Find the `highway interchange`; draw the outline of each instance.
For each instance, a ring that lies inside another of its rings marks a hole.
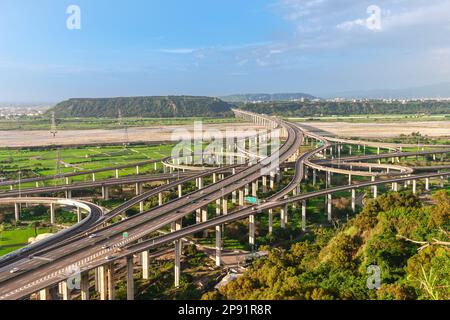
[[[417,180],[427,181],[427,189],[431,178],[446,180],[450,174],[447,165],[429,169],[432,172],[418,173],[426,168],[403,170],[403,166],[394,166],[390,164],[372,163],[370,171],[352,169],[357,166],[365,167],[370,160],[387,159],[397,160],[403,157],[435,155],[447,156],[450,150],[442,147],[438,150],[420,150],[416,152],[403,152],[389,145],[370,143],[371,146],[387,148],[390,152],[384,154],[352,156],[343,158],[325,159],[327,152],[347,144],[370,145],[366,142],[328,138],[308,130],[300,124],[292,123],[272,117],[234,110],[237,117],[242,117],[264,127],[269,131],[279,130],[286,139],[278,150],[265,158],[242,163],[193,170],[165,159],[159,159],[171,170],[181,171],[150,175],[135,175],[113,179],[76,183],[71,183],[50,187],[41,187],[1,192],[0,198],[21,202],[16,198],[26,195],[38,195],[127,184],[136,185],[136,196],[108,212],[94,205],[86,203],[88,215],[85,219],[64,233],[59,233],[33,246],[0,259],[0,300],[26,299],[35,293],[41,293],[41,298],[49,298],[49,288],[62,283],[63,299],[71,298],[65,280],[72,276],[67,270],[76,267],[82,275],[81,298],[89,300],[89,272],[96,269],[96,277],[101,277],[100,299],[114,299],[114,262],[125,258],[128,266],[133,264],[133,256],[175,244],[175,285],[179,284],[182,239],[204,230],[216,229],[216,261],[220,266],[220,226],[238,220],[249,218],[249,242],[254,244],[254,215],[268,213],[272,216],[274,208],[281,208],[283,222],[287,223],[287,205],[300,204],[302,208],[302,229],[306,219],[306,200],[325,196],[328,204],[328,216],[331,220],[331,194],[350,190],[354,202],[355,190],[372,187],[375,191],[378,185],[390,184],[397,189],[399,183],[412,182],[415,189]],[[289,183],[276,193],[254,205],[245,204],[242,197],[256,193],[262,180],[265,188],[268,179],[272,188],[286,165],[294,168],[294,174]],[[142,206],[139,214],[113,223],[113,219],[132,207],[166,191],[178,189],[178,198],[146,210]],[[302,181],[316,175],[315,170],[326,172],[327,188],[312,192],[301,194],[299,186]],[[331,187],[331,173],[350,175],[349,184]],[[210,203],[217,203],[217,216],[211,219],[202,217],[202,210]],[[167,181],[167,183],[142,193],[141,184],[153,181]],[[183,183],[196,180],[198,189],[188,194],[182,194]],[[191,214],[196,215],[196,223],[188,226],[182,226],[182,218]],[[155,163],[155,160],[144,163],[107,168],[85,174]],[[370,182],[351,182],[351,175],[373,177]],[[132,273],[127,278],[128,299],[133,299]],[[172,232],[159,236],[148,237],[169,225]],[[231,200],[240,205],[236,210],[228,212],[227,203]],[[203,178],[214,176],[213,183],[203,187]],[[303,147],[309,140],[314,147],[303,153]],[[16,186],[18,181],[5,181],[1,185]],[[44,181],[44,178],[33,178],[32,182]],[[82,174],[66,174],[64,178]],[[246,154],[246,158],[252,158],[252,154]]]

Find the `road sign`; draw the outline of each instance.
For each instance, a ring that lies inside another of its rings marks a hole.
[[[258,203],[258,199],[255,197],[245,197],[245,201],[252,204],[256,204]]]
[[[124,232],[123,235],[123,239],[127,239],[129,235],[128,232]]]

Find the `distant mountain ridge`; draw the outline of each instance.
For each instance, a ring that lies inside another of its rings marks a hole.
[[[363,90],[358,90],[342,92],[336,92],[321,95],[325,98],[333,98],[338,97],[350,99],[417,99],[426,98],[430,99],[441,98],[450,98],[450,82],[445,82],[436,84],[397,89],[385,89]]]
[[[46,114],[54,112],[60,117],[118,117],[119,113],[124,117],[146,117],[150,118],[155,117],[208,117],[231,116],[231,111],[232,105],[217,98],[198,96],[146,96],[142,97],[95,98],[76,98],[67,100],[59,103],[54,107],[48,110]]]
[[[289,101],[305,99],[311,100],[318,98],[310,94],[302,93],[276,93],[272,94],[262,93],[257,93],[255,94],[240,94],[230,95],[219,97],[223,100],[230,103],[245,102],[259,101],[263,102],[276,101]]]

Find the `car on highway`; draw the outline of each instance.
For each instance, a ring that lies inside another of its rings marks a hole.
[[[91,238],[94,238],[98,236],[94,233],[92,234],[91,235],[90,233],[89,238],[93,239]]]
[[[16,273],[20,271],[20,269],[16,267],[14,267],[14,268],[10,270],[11,275],[12,274]]]
[[[104,249],[109,249],[110,247],[110,245],[106,244],[104,245],[102,245],[101,248]]]
[[[114,256],[106,256],[105,259],[106,260],[108,261],[114,258]]]

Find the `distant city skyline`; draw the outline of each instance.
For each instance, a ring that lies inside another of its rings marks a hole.
[[[446,0],[381,0],[377,1],[353,0],[270,0],[248,1],[233,0],[221,1],[132,0],[128,1],[82,0],[61,1],[3,0],[0,5],[0,102],[28,102],[53,103],[70,98],[163,95],[183,95],[223,96],[231,94],[258,93],[302,92],[322,97],[343,93],[373,92],[381,90],[397,90],[408,93],[408,88],[423,87],[422,92],[433,95],[450,89],[450,2]],[[80,30],[70,18],[75,12],[66,10],[72,5],[80,8]]]

